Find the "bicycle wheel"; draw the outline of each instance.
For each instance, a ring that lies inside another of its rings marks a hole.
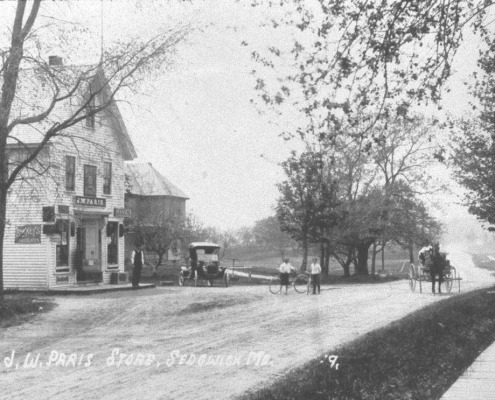
[[[301,293],[308,293],[309,289],[308,285],[309,281],[309,276],[305,274],[301,274],[297,276],[296,277],[293,282],[293,286],[296,292]]]
[[[276,294],[280,293],[280,287],[281,281],[279,276],[275,276],[271,278],[269,284],[269,289],[272,294]]]

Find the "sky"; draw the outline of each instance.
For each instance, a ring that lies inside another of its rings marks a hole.
[[[249,73],[254,66],[249,49],[284,43],[286,32],[279,30],[267,32],[259,27],[259,22],[269,11],[242,5],[232,0],[207,0],[190,2],[141,0],[83,0],[63,3],[44,2],[41,14],[75,22],[87,29],[96,49],[115,40],[124,40],[134,35],[150,35],[166,26],[181,23],[197,28],[180,47],[173,66],[165,69],[144,86],[142,92],[127,96],[119,106],[139,157],[137,161],[151,162],[155,168],[188,195],[187,209],[207,225],[225,229],[234,229],[249,225],[274,213],[273,209],[278,195],[276,184],[284,178],[279,163],[287,158],[291,149],[301,147],[298,142],[286,142],[277,135],[282,127],[291,125],[290,119],[277,119],[271,114],[260,114],[250,101],[256,97],[254,77]],[[452,89],[443,102],[444,108],[458,114],[468,109],[467,93],[462,83],[473,69],[478,52],[476,38],[468,36],[453,67],[457,72],[448,84]],[[14,3],[1,2],[0,11],[4,16],[0,21],[8,21],[8,14]],[[249,48],[240,45],[243,40],[249,41]],[[438,112],[435,108],[426,111],[432,113]]]

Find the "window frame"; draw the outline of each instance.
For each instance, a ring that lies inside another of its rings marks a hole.
[[[66,191],[75,192],[76,190],[76,157],[71,155],[66,155],[65,162],[65,187]],[[69,160],[71,160],[71,166],[73,167],[73,171],[69,170]]]
[[[112,193],[112,180],[113,176],[112,169],[112,162],[107,161],[103,161],[103,194],[106,195],[111,195]]]
[[[59,234],[61,238],[59,243],[57,243],[56,248],[56,273],[65,273],[70,271],[70,221],[67,219],[61,219],[60,225],[62,229]],[[64,243],[65,238],[65,245]]]
[[[89,98],[85,107],[86,112],[85,125],[88,128],[94,130],[96,125],[96,113],[89,115],[88,114],[94,111],[96,107],[96,95],[92,93],[91,86],[89,89]]]
[[[107,243],[107,266],[113,266],[119,264],[119,221],[108,221],[107,224],[112,224],[113,228],[109,229],[110,235],[106,237],[111,238]]]
[[[83,170],[84,175],[83,180],[84,184],[83,191],[83,195],[86,197],[97,197],[97,167],[94,165],[88,164],[84,164],[84,172]],[[90,186],[90,184],[89,177],[90,179],[92,174],[94,176],[94,184]],[[91,171],[92,173],[93,174],[88,173]],[[90,189],[95,189],[93,190],[95,191],[91,190]]]

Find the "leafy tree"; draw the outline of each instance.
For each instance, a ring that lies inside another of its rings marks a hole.
[[[495,165],[495,42],[493,37],[487,36],[485,41],[487,46],[481,53],[478,65],[481,73],[474,75],[475,83],[471,88],[472,93],[479,103],[479,113],[470,119],[457,119],[450,122],[450,128],[453,132],[452,139],[452,152],[450,164],[455,170],[454,178],[468,190],[464,200],[469,208],[469,212],[475,215],[481,220],[491,225],[495,224],[495,177],[493,173]],[[476,110],[478,106],[472,106]],[[489,230],[495,230],[492,226]]]
[[[374,143],[373,147],[368,146],[369,141],[358,134],[359,130],[350,129],[347,136],[339,135],[324,143],[326,164],[331,174],[338,183],[337,199],[340,205],[335,211],[332,225],[327,225],[324,220],[319,220],[319,225],[327,230],[328,247],[326,251],[339,261],[344,269],[344,275],[349,276],[349,267],[353,262],[356,266],[356,273],[368,274],[367,262],[369,249],[371,245],[375,254],[379,241],[383,245],[392,238],[405,237],[417,227],[418,223],[404,217],[413,210],[421,210],[427,214],[425,207],[417,198],[418,194],[432,193],[440,187],[427,171],[436,161],[433,156],[436,146],[432,141],[431,125],[421,119],[409,119],[399,118],[384,123],[376,124],[372,132]],[[436,224],[432,218],[428,216],[420,220],[425,223]],[[409,246],[418,242],[417,237],[411,236]]]
[[[373,161],[377,165],[380,175],[378,180],[383,187],[384,196],[382,217],[381,238],[373,244],[372,274],[374,273],[375,257],[378,250],[378,245],[380,241],[382,254],[387,243],[392,241],[409,250],[411,258],[413,253],[413,245],[423,243],[426,238],[420,238],[417,233],[418,229],[422,232],[431,231],[435,232],[440,229],[437,221],[429,215],[425,206],[418,197],[441,191],[447,191],[445,184],[434,177],[430,171],[440,165],[435,155],[439,152],[439,145],[433,138],[438,129],[435,122],[416,116],[409,118],[395,118],[383,124],[376,124],[373,130],[375,143],[371,151]],[[409,218],[412,213],[418,214],[415,219]],[[418,224],[431,224],[431,226],[418,227]]]
[[[35,164],[42,162],[40,155],[48,145],[65,140],[73,143],[81,139],[70,128],[102,112],[117,113],[115,102],[117,94],[128,89],[135,90],[145,77],[170,64],[174,49],[186,35],[188,28],[182,27],[166,31],[146,40],[136,38],[108,45],[96,64],[73,67],[52,66],[46,61],[48,54],[53,54],[54,49],[66,54],[71,54],[73,42],[80,43],[84,32],[75,29],[74,38],[69,37],[67,41],[61,40],[74,32],[74,26],[67,27],[61,22],[37,25],[40,19],[41,0],[30,1],[18,0],[15,6],[15,15],[11,26],[5,32],[10,41],[8,50],[2,52],[0,68],[0,161],[0,188],[0,301],[3,301],[3,244],[6,222],[7,194],[23,173],[30,170],[40,174],[44,170]],[[25,143],[17,133],[34,124],[39,138],[36,144]],[[24,152],[24,158],[16,160],[15,164],[8,165],[8,143],[13,143]]]
[[[387,204],[386,233],[386,238],[390,241],[409,251],[410,262],[414,262],[414,245],[421,246],[431,243],[439,239],[443,228],[439,221],[432,217],[424,203],[418,198],[416,193],[407,183],[400,181],[395,184],[394,188],[394,192],[389,195]]]
[[[183,219],[162,215],[157,215],[155,211],[154,216],[145,220],[141,219],[136,219],[133,225],[133,233],[135,240],[139,243],[144,243],[145,251],[157,254],[157,258],[154,264],[155,274],[157,271],[158,267],[162,265],[163,259],[168,253],[169,249],[177,254],[180,248],[180,244],[183,239],[184,223]]]
[[[300,269],[306,271],[309,245],[311,238],[315,236],[315,229],[321,217],[331,212],[336,205],[334,201],[335,197],[336,183],[325,174],[324,162],[322,154],[308,151],[298,156],[294,152],[282,165],[287,179],[278,185],[280,195],[276,208],[276,214],[282,230],[290,234],[293,239],[301,242],[303,253],[303,261]]]
[[[456,133],[452,138],[453,148],[451,160],[451,164],[455,172],[454,176],[457,181],[468,190],[465,198],[465,202],[468,206],[469,212],[475,215],[481,220],[491,225],[495,225],[495,176],[493,172],[495,167],[495,157],[493,137],[492,131],[486,131],[485,125],[475,120],[457,120],[455,129]],[[490,226],[489,230],[494,230]]]
[[[252,54],[258,65],[255,74],[262,104],[282,113],[287,106],[292,114],[295,109],[299,111],[301,124],[294,130],[284,132],[289,137],[312,134],[316,137],[324,137],[345,131],[347,126],[355,126],[362,121],[361,115],[371,116],[360,128],[363,134],[369,134],[374,125],[382,119],[399,115],[406,116],[412,106],[418,103],[437,102],[441,97],[443,85],[452,73],[452,62],[462,41],[465,28],[469,28],[485,37],[488,31],[484,25],[484,18],[494,2],[489,0],[396,0],[374,1],[350,0],[319,0],[308,2],[293,0],[283,2],[252,0],[253,5],[266,6],[278,11],[270,13],[266,25],[274,29],[284,29],[290,39],[280,46],[271,45],[266,49],[254,48]],[[275,83],[270,78],[274,72],[278,78]]]

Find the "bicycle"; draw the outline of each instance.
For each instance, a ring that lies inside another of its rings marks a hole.
[[[309,294],[310,290],[311,278],[309,274],[305,273],[302,273],[295,276],[288,286],[293,288],[298,293],[304,293]],[[281,287],[281,281],[279,275],[275,275],[270,279],[269,283],[269,287],[270,293],[275,294],[279,294]]]

